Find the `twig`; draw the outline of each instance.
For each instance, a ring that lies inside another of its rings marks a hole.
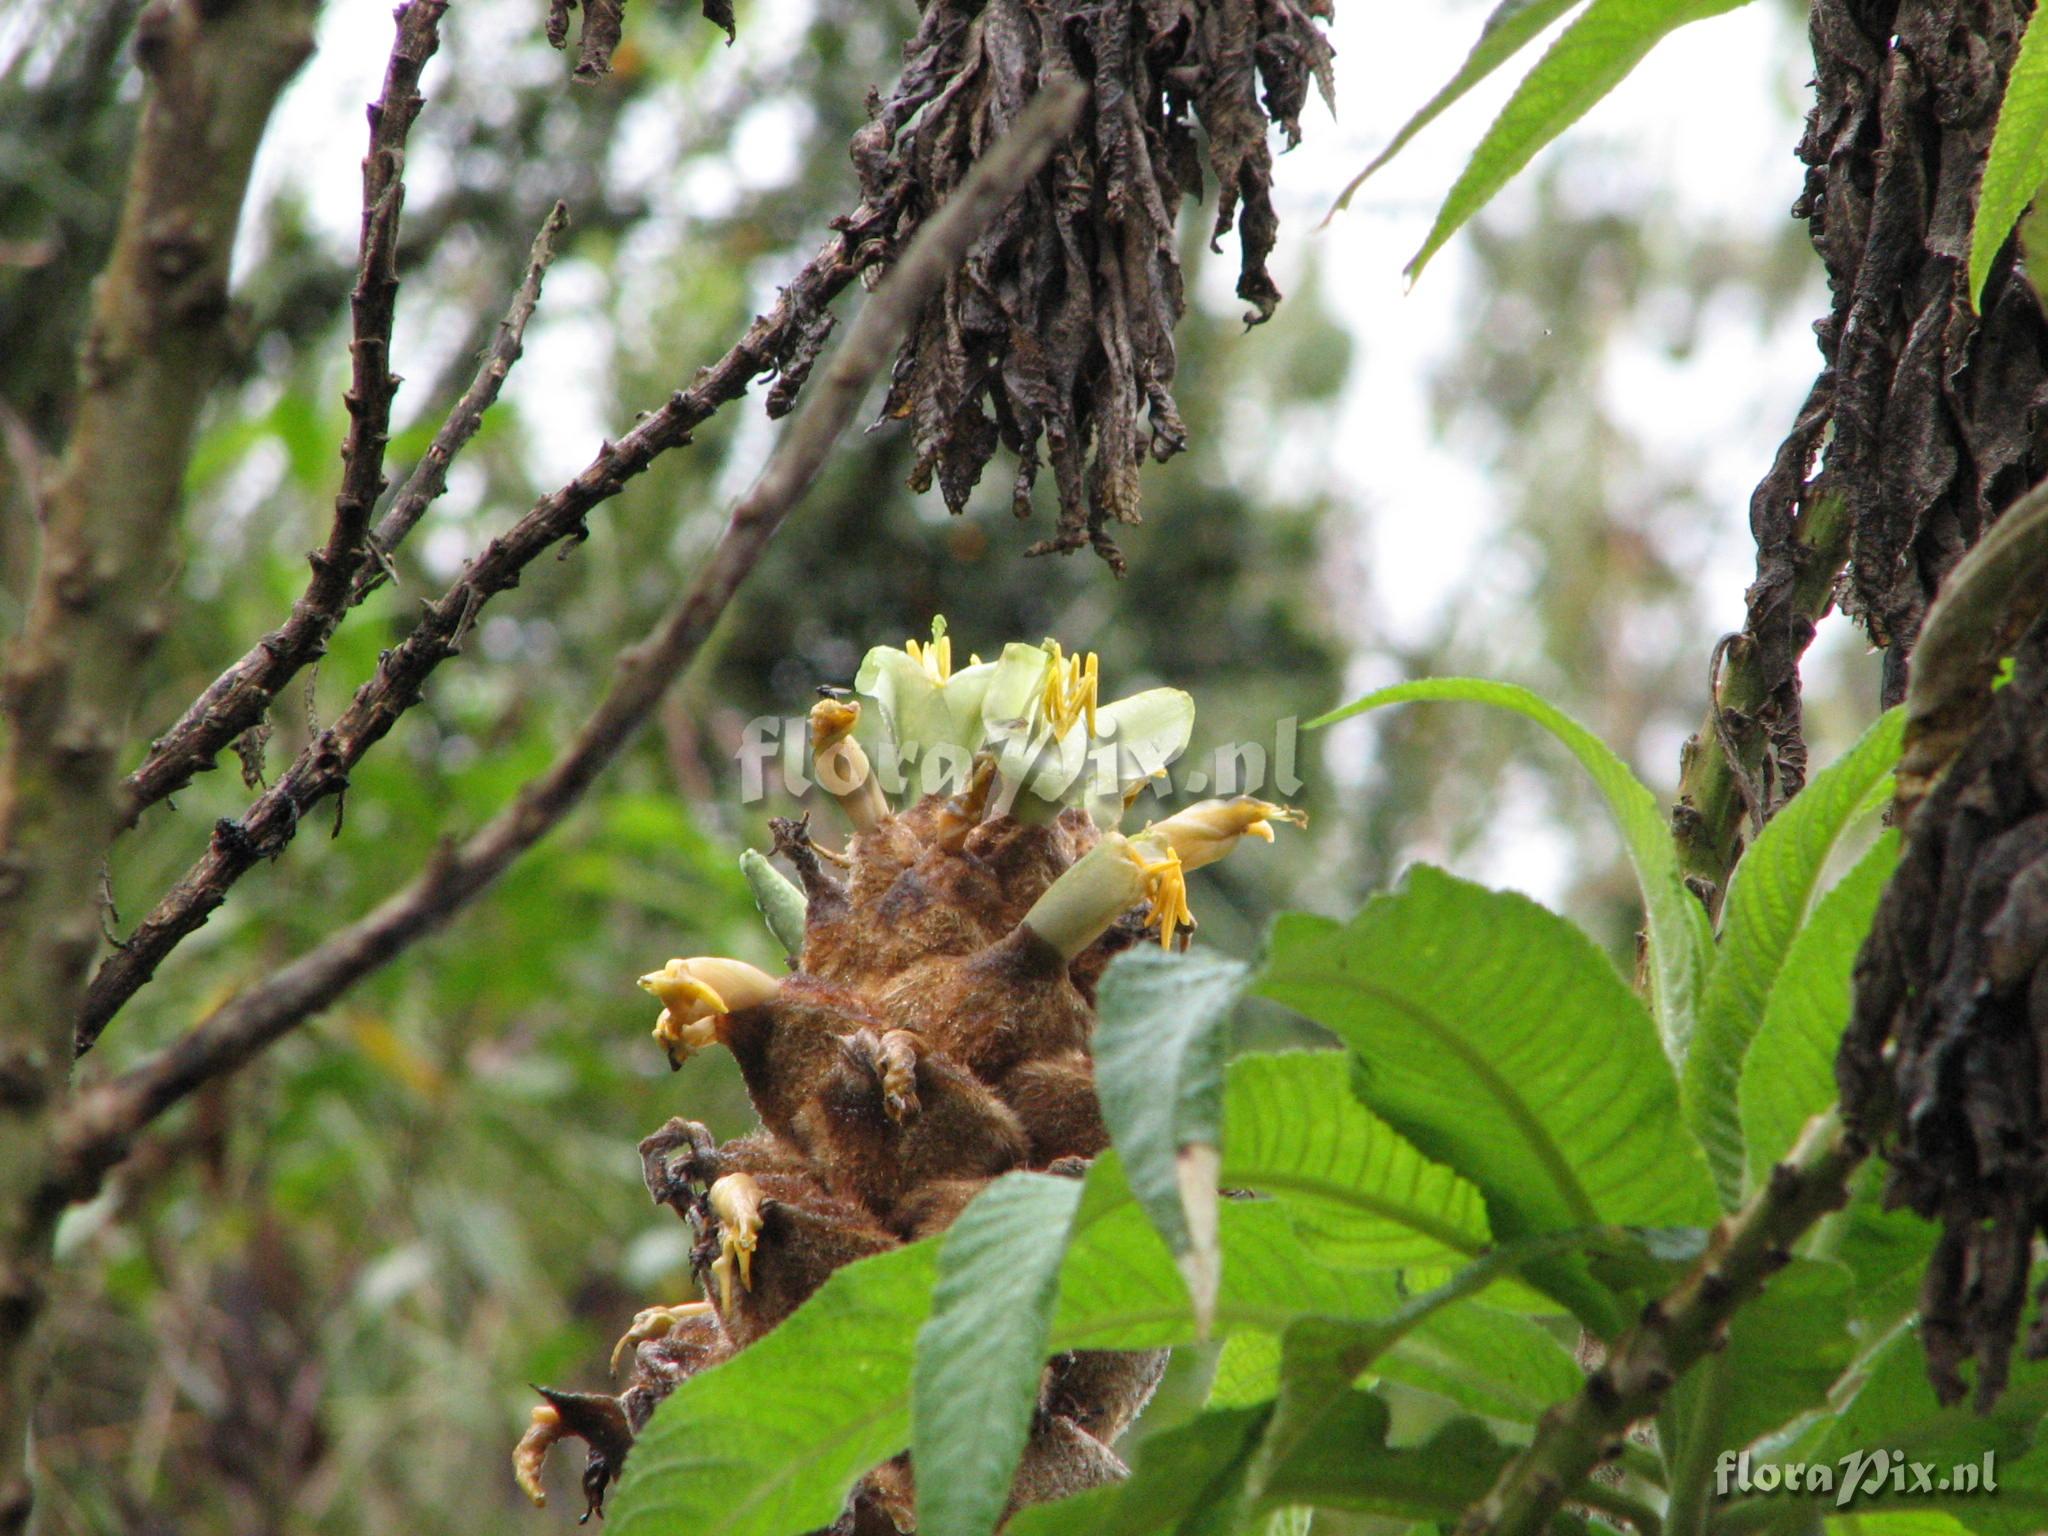
[[[351,383],[345,397],[350,419],[342,450],[343,472],[326,543],[309,557],[313,574],[283,625],[260,638],[243,657],[221,674],[155,743],[148,757],[124,784],[123,827],[132,826],[145,808],[182,788],[195,773],[210,769],[225,746],[260,719],[274,697],[304,665],[321,654],[343,613],[363,562],[372,511],[385,486],[383,470],[393,396],[400,381],[389,372],[390,342],[398,283],[396,264],[406,139],[424,101],[417,89],[424,66],[439,46],[438,24],[450,0],[406,0],[395,13],[396,30],[379,99],[369,106],[369,145],[362,163],[362,214],[356,282],[351,295]]]
[[[1814,1222],[1847,1202],[1847,1178],[1864,1157],[1865,1149],[1832,1112],[1814,1119],[1756,1197],[1717,1227],[1706,1255],[1678,1288],[1650,1307],[1576,1396],[1550,1409],[1539,1421],[1532,1443],[1503,1469],[1489,1494],[1465,1513],[1460,1536],[1542,1536],[1555,1515],[1635,1422],[1655,1412],[1677,1380],[1706,1354],[1724,1344],[1729,1321],[1789,1259],[1791,1247]]]
[[[465,843],[441,847],[414,881],[364,917],[226,1004],[174,1045],[120,1076],[80,1095],[62,1121],[62,1167],[48,1197],[54,1204],[88,1197],[140,1129],[196,1088],[235,1068],[447,920],[553,828],[648,721],[671,683],[687,668],[792,507],[804,494],[928,296],[957,269],[970,245],[1047,160],[1078,118],[1086,91],[1064,84],[1046,89],[915,239],[890,276],[866,303],[822,378],[806,394],[759,479],[734,508],[722,535],[687,593],[647,636],[620,656],[610,689],[552,765]]]
[[[42,502],[43,545],[33,592],[0,691],[0,1109],[0,1533],[24,1527],[33,1501],[21,1458],[29,1439],[32,1338],[44,1301],[55,1212],[36,1202],[51,1116],[64,1083],[64,1038],[99,940],[97,870],[116,829],[116,758],[148,659],[164,627],[163,553],[175,543],[178,499],[199,415],[224,358],[229,262],[252,161],[280,91],[312,49],[311,0],[156,0],[139,20],[135,47],[147,83],[119,226],[93,298],[69,443]]]
[[[583,536],[588,513],[618,492],[662,453],[688,443],[691,432],[724,404],[743,395],[753,378],[775,366],[808,321],[878,257],[877,242],[894,214],[862,205],[726,354],[618,441],[605,443],[583,473],[542,500],[484,549],[445,593],[428,603],[406,639],[380,657],[376,670],[333,724],[318,732],[277,781],[240,819],[218,822],[210,847],[130,934],[125,948],[102,964],[77,1015],[75,1051],[89,1050],[106,1024],[183,938],[204,924],[232,887],[259,860],[280,854],[308,810],[346,788],[349,771],[420,697],[428,678],[455,650],[456,635],[490,597],[517,585],[526,566],[558,542]]]
[[[483,417],[496,400],[511,369],[523,354],[523,336],[540,297],[544,276],[554,258],[556,243],[570,222],[566,205],[557,201],[532,244],[525,275],[473,379],[447,417],[426,452],[378,522],[367,544],[373,560],[359,567],[348,602],[353,607],[392,574],[388,556],[405,539],[427,509],[445,490],[449,466],[480,428]]]

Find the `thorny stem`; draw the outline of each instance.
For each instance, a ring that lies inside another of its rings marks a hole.
[[[123,783],[122,826],[131,828],[145,808],[182,788],[195,773],[211,768],[219,752],[261,718],[273,699],[303,667],[319,657],[344,613],[367,551],[371,515],[386,483],[383,473],[392,406],[399,380],[388,368],[397,289],[397,252],[405,189],[403,177],[407,136],[424,102],[417,88],[424,68],[439,46],[438,24],[450,0],[408,0],[395,13],[396,31],[379,100],[369,106],[370,142],[362,163],[361,231],[355,284],[351,296],[351,381],[344,398],[350,418],[341,451],[343,467],[327,541],[309,557],[313,573],[284,624],[264,636],[213,682],[155,743],[143,764]]]
[[[1079,87],[1048,87],[924,228],[861,312],[830,365],[804,396],[760,478],[729,515],[728,525],[687,593],[643,640],[621,655],[609,690],[555,761],[466,842],[444,846],[417,878],[368,914],[233,999],[169,1048],[77,1099],[60,1126],[62,1159],[42,1200],[53,1206],[90,1196],[141,1128],[195,1089],[238,1066],[449,919],[560,821],[649,719],[667,688],[690,663],[791,508],[802,496],[925,299],[957,268],[971,242],[1043,165],[1077,120],[1086,94]]]
[[[251,164],[278,94],[313,48],[310,0],[156,0],[139,20],[136,45],[146,87],[119,227],[94,293],[73,427],[62,462],[42,501],[43,547],[27,612],[0,682],[5,744],[0,750],[0,1459],[0,1533],[22,1530],[31,1514],[32,1489],[23,1464],[34,1385],[33,1340],[45,1296],[56,1207],[40,1195],[53,1107],[64,1086],[69,1030],[99,938],[99,866],[118,823],[115,756],[137,702],[143,666],[164,627],[163,552],[175,542],[178,500],[199,413],[223,362],[230,258]]]
[[[1538,1422],[1532,1443],[1505,1466],[1488,1495],[1468,1510],[1459,1528],[1463,1536],[1541,1536],[1562,1504],[1578,1496],[1588,1476],[1636,1421],[1656,1412],[1680,1376],[1725,1342],[1729,1321],[1789,1259],[1792,1246],[1809,1227],[1848,1199],[1847,1180],[1867,1150],[1832,1111],[1810,1122],[1796,1145],[1749,1203],[1717,1226],[1705,1255],[1678,1288],[1651,1305],[1576,1396],[1550,1409]]]

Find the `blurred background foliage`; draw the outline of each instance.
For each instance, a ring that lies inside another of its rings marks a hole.
[[[631,977],[675,953],[773,957],[734,862],[788,803],[739,804],[735,753],[750,718],[801,715],[818,683],[848,683],[861,652],[950,616],[961,651],[1047,635],[1100,651],[1111,694],[1170,682],[1200,703],[1193,762],[1335,704],[1365,681],[1469,671],[1526,682],[1578,714],[1662,785],[1703,704],[1712,625],[1701,570],[1741,515],[1609,408],[1625,346],[1682,358],[1715,326],[1798,327],[1818,309],[1816,268],[1789,218],[1756,239],[1666,205],[1625,207],[1600,192],[1599,150],[1566,143],[1466,238],[1458,344],[1426,380],[1436,433],[1496,489],[1499,524],[1426,634],[1395,638],[1380,619],[1363,531],[1376,514],[1327,467],[1361,351],[1302,219],[1282,231],[1288,300],[1251,335],[1192,229],[1179,396],[1195,446],[1146,477],[1147,524],[1130,532],[1125,583],[1088,556],[1027,563],[1007,505],[1006,475],[960,520],[904,489],[904,437],[884,429],[848,443],[652,733],[570,822],[471,913],[162,1130],[61,1236],[67,1270],[42,1439],[53,1531],[396,1532],[553,1527],[521,1506],[505,1462],[535,1381],[584,1387],[634,1310],[687,1292],[686,1233],[642,1193],[633,1143],[679,1111],[736,1132],[747,1116],[729,1060],[713,1052],[670,1077]],[[469,0],[452,8],[410,162],[392,474],[420,452],[506,302],[533,231],[558,195],[576,220],[510,388],[385,586],[346,623],[313,682],[274,712],[270,764],[286,762],[468,553],[731,340],[852,195],[843,146],[914,22],[909,0],[758,0],[731,51],[689,4],[641,0],[610,84],[573,90],[531,4]],[[444,834],[472,828],[545,761],[596,690],[612,655],[672,594],[770,434],[750,399],[597,513],[588,540],[492,605],[469,651],[356,773],[344,811],[252,877],[117,1023],[82,1072],[113,1071],[397,886]],[[147,728],[164,723],[296,595],[334,494],[356,188],[358,122],[336,104],[372,93],[388,36],[383,4],[330,0],[321,51],[350,68],[301,85],[296,145],[267,159],[241,262],[238,353],[192,463],[176,627],[155,663]],[[1543,852],[1561,902],[1629,956],[1635,898],[1598,809],[1568,763],[1477,711],[1412,710],[1298,751],[1314,832],[1200,877],[1203,942],[1249,954],[1281,905],[1344,911],[1419,855],[1485,870],[1505,841]],[[30,486],[62,434],[81,306],[111,228],[138,89],[125,47],[139,0],[16,0],[0,27],[0,618],[12,627],[28,573]],[[132,921],[248,797],[230,762],[120,844],[110,876],[117,910]],[[1872,696],[1859,656],[1828,652],[1809,683],[1822,741],[1850,729]],[[305,155],[307,120],[349,154]],[[1467,34],[1484,7],[1444,7]]]

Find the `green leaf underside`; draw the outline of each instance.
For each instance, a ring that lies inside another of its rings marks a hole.
[[[1695,1005],[1712,960],[1713,938],[1704,909],[1685,887],[1665,814],[1658,800],[1599,738],[1534,693],[1514,685],[1475,679],[1423,679],[1379,690],[1309,723],[1313,727],[1331,724],[1391,704],[1428,701],[1471,702],[1509,710],[1542,725],[1583,765],[1604,797],[1624,841],[1644,901],[1648,931],[1653,1008],[1668,1054],[1680,1060],[1692,1033]]]
[[[1703,1400],[1710,1389],[1707,1370],[1689,1372],[1674,1392],[1671,1407],[1684,1437],[1707,1434],[1710,1453],[1744,1447],[1809,1411],[1825,1406],[1830,1390],[1854,1358],[1855,1346],[1848,1329],[1853,1281],[1847,1269],[1836,1263],[1799,1259],[1771,1280],[1762,1295],[1737,1314],[1714,1369],[1720,1373],[1719,1400],[1703,1423]]]
[[[1441,1310],[1418,1326],[1376,1363],[1377,1375],[1433,1395],[1484,1417],[1531,1423],[1554,1404],[1572,1397],[1584,1383],[1584,1373],[1550,1328],[1532,1319],[1482,1303]]]
[[[949,1229],[940,1252],[931,1316],[918,1336],[913,1382],[913,1462],[919,1470],[919,1523],[926,1536],[988,1536],[1001,1517],[1028,1436],[1047,1352],[1046,1342],[1068,1233],[1083,1190],[1078,1180],[1012,1173],[980,1193]]]
[[[1682,1080],[1686,1118],[1706,1150],[1724,1200],[1731,1207],[1741,1199],[1744,1166],[1743,1139],[1737,1101],[1744,1056],[1758,1030],[1833,853],[1874,792],[1886,784],[1900,753],[1904,720],[1902,708],[1883,714],[1848,753],[1820,773],[1769,822],[1743,857],[1729,885],[1718,956],[1708,978]]]
[[[1833,1063],[1850,1014],[1854,962],[1899,855],[1898,833],[1889,830],[1817,904],[1812,916],[1788,948],[1754,1039],[1742,1061],[1737,1103],[1751,1186],[1760,1186],[1771,1166],[1789,1151],[1806,1121],[1829,1107],[1838,1098]]]
[[[1484,1251],[1490,1236],[1482,1197],[1472,1184],[1427,1157],[1364,1106],[1350,1090],[1351,1062],[1347,1053],[1326,1051],[1247,1055],[1231,1065],[1227,1081],[1222,1183],[1273,1195],[1285,1207],[1305,1245],[1327,1262],[1364,1267],[1453,1266]]]
[[[1978,306],[1992,263],[2028,204],[2048,179],[2048,29],[2028,25],[2021,39],[1999,112],[1981,184],[1971,239],[1969,266],[1970,298],[1973,309]]]
[[[1098,1020],[1093,1042],[1097,1096],[1132,1192],[1177,1256],[1189,1253],[1202,1229],[1214,1227],[1214,1179],[1203,1181],[1207,1210],[1189,1209],[1178,1172],[1183,1148],[1218,1146],[1223,1130],[1223,1070],[1229,1018],[1249,973],[1241,962],[1199,953],[1176,955],[1151,947],[1120,955],[1109,967],[1098,988]],[[1199,1256],[1213,1268],[1213,1255]]]
[[[1355,1087],[1365,1103],[1428,1156],[1451,1167],[1483,1191],[1496,1236],[1506,1238],[1604,1224],[1650,1227],[1684,1226],[1711,1220],[1717,1205],[1703,1159],[1679,1120],[1676,1084],[1644,1009],[1604,955],[1575,926],[1524,897],[1485,889],[1418,865],[1400,892],[1373,898],[1349,925],[1294,915],[1280,920],[1260,991],[1330,1028],[1360,1055]]]
[[[1665,35],[1683,25],[1734,9],[1747,0],[1594,0],[1562,33],[1518,87],[1482,139],[1444,200],[1426,241],[1406,267],[1411,278],[1417,276],[1437,250],[1540,150],[1615,87]]]
[[[1489,15],[1474,46],[1452,78],[1400,128],[1391,142],[1344,189],[1334,203],[1333,212],[1345,209],[1360,186],[1401,151],[1415,135],[1581,0],[1502,0]]]

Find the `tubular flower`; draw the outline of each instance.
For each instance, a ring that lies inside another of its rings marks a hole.
[[[858,832],[872,831],[889,812],[888,803],[863,749],[853,733],[863,713],[857,702],[827,697],[814,705],[810,715],[810,732],[813,754],[820,782],[837,799]]]
[[[663,1046],[672,1068],[678,1068],[696,1051],[718,1043],[717,1019],[736,1010],[755,1007],[772,1000],[779,993],[781,983],[747,962],[716,957],[671,959],[663,969],[639,977],[637,983],[665,1005],[653,1029],[654,1038]]]
[[[1274,842],[1272,823],[1281,822],[1305,829],[1308,815],[1299,809],[1277,805],[1247,795],[1202,801],[1146,828],[1139,838],[1161,840],[1176,853],[1186,869],[1199,868],[1225,857],[1246,835],[1268,843]]]

